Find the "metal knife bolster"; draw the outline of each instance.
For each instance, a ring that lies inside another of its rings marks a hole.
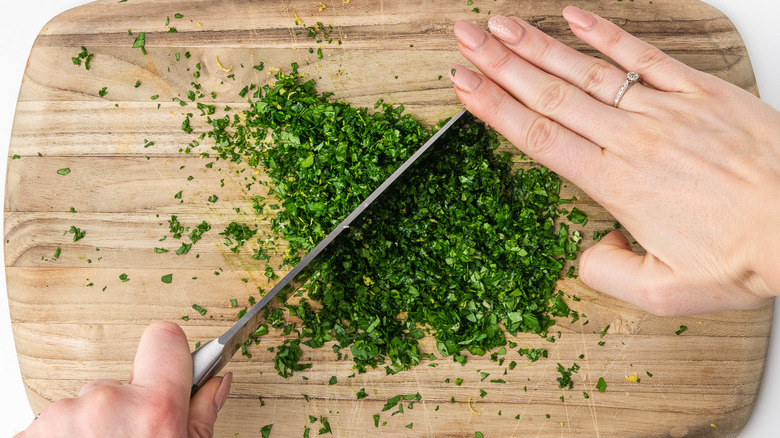
[[[192,353],[193,367],[193,394],[206,382],[226,365],[238,349],[259,326],[268,309],[268,304],[286,287],[288,293],[293,292],[303,284],[308,276],[310,263],[320,254],[361,214],[395,181],[410,167],[454,124],[467,112],[462,109],[454,116],[411,156],[386,180],[376,189],[351,213],[336,227],[238,321],[221,336],[206,343]]]

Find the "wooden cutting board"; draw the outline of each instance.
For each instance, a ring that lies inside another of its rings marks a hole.
[[[459,106],[445,73],[452,63],[462,62],[450,28],[461,17],[484,25],[491,14],[518,15],[577,49],[589,50],[570,33],[559,13],[569,0],[510,0],[406,1],[247,1],[105,0],[76,8],[53,19],[42,31],[31,52],[20,93],[9,152],[5,205],[5,260],[11,317],[23,378],[32,407],[37,414],[52,400],[76,395],[84,382],[101,377],[126,379],[140,334],[153,319],[175,321],[183,325],[192,345],[219,335],[237,319],[230,298],[243,307],[260,286],[269,289],[262,263],[230,252],[216,233],[233,220],[255,221],[249,202],[238,167],[221,161],[207,170],[207,160],[181,152],[205,126],[194,123],[195,133],[187,134],[180,129],[184,113],[197,111],[172,99],[186,99],[192,81],[217,94],[217,103],[240,109],[246,102],[237,94],[247,83],[265,84],[276,67],[288,71],[291,61],[318,83],[318,88],[356,105],[370,106],[379,98],[405,105],[408,111],[429,124],[455,113]],[[238,354],[227,370],[236,373],[231,396],[217,422],[217,436],[256,437],[263,425],[274,423],[272,436],[301,436],[306,426],[319,429],[307,416],[328,417],[335,436],[472,436],[479,430],[486,436],[733,436],[743,427],[751,411],[763,372],[773,307],[688,318],[658,318],[587,288],[579,280],[565,279],[559,288],[582,299],[569,305],[585,316],[574,324],[562,320],[552,331],[561,338],[552,344],[532,334],[518,337],[519,347],[548,348],[550,357],[531,363],[510,350],[503,366],[484,357],[470,357],[465,368],[446,359],[389,377],[381,369],[351,378],[351,362],[337,361],[328,347],[307,352],[315,366],[286,380],[276,375],[268,348],[282,342],[278,333],[267,336],[249,359]],[[718,11],[696,0],[608,1],[573,2],[603,15],[697,69],[708,71],[757,94],[756,84],[745,47],[731,22]],[[186,256],[154,253],[153,248],[179,246],[158,240],[168,234],[167,220],[173,215],[190,227],[206,219],[213,228]],[[579,196],[578,206],[591,216],[583,235],[611,227],[613,218],[570,184],[564,194]],[[391,396],[419,392],[423,400],[399,415],[382,412],[379,429],[372,418]],[[571,390],[558,389],[556,363],[581,365]],[[311,41],[304,28],[319,22],[331,27],[332,43]],[[89,71],[72,63],[83,45],[93,54]],[[132,47],[138,32],[145,32],[147,55]],[[87,232],[84,238],[73,243],[72,225]],[[195,302],[209,310],[203,317],[190,308]],[[594,387],[601,376],[608,386],[602,394]],[[355,393],[364,387],[369,397],[357,402]],[[172,284],[161,283],[161,275],[173,273]],[[502,375],[512,359],[520,366]],[[200,150],[209,150],[209,140],[201,140]],[[484,382],[477,369],[491,374]],[[264,72],[251,68],[264,61]],[[500,376],[507,384],[489,383]],[[192,78],[200,63],[200,79]],[[327,385],[334,374],[339,384]],[[436,350],[428,338],[425,349]],[[689,329],[676,336],[681,324]],[[219,202],[206,201],[215,193]]]

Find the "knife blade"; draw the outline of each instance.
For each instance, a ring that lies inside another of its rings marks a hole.
[[[291,270],[229,329],[222,335],[203,344],[192,353],[193,368],[192,395],[207,381],[221,370],[231,359],[240,346],[245,343],[260,324],[267,312],[269,303],[283,290],[287,290],[283,297],[299,288],[318,265],[314,263],[336,239],[345,230],[397,180],[415,163],[456,123],[463,117],[467,110],[463,109],[456,114],[376,189]]]

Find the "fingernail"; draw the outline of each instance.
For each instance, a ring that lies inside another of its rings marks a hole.
[[[488,22],[488,26],[491,33],[503,41],[509,44],[516,44],[520,42],[525,35],[525,29],[516,22],[504,16],[492,16]]]
[[[564,18],[572,25],[586,31],[590,30],[595,27],[598,21],[596,17],[590,13],[576,7],[571,6],[564,9]]]
[[[218,413],[223,406],[229,394],[233,376],[232,372],[228,372],[224,376],[216,393],[214,399],[216,410]]]
[[[454,27],[454,33],[459,41],[466,46],[472,49],[478,48],[484,44],[487,39],[487,35],[486,32],[471,22],[466,20],[459,20]]]
[[[450,71],[449,77],[456,87],[466,92],[472,92],[478,87],[481,82],[480,77],[470,70],[462,66],[455,66]]]

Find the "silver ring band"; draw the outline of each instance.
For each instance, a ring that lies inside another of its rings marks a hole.
[[[619,90],[614,100],[613,107],[617,108],[621,100],[626,92],[629,88],[640,80],[639,74],[632,72],[628,72],[626,79]]]

